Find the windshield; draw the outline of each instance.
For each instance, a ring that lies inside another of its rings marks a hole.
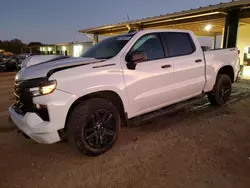
[[[127,43],[135,34],[136,33],[129,33],[131,34],[121,35],[117,36],[108,38],[103,40],[92,47],[85,52],[81,57],[86,57],[98,59],[108,59],[113,57],[116,56]]]

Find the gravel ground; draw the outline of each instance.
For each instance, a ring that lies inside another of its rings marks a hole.
[[[236,85],[232,101],[229,105],[219,108],[212,108],[206,104],[186,108],[176,113],[169,114],[135,126],[123,128],[117,144],[108,152],[98,157],[88,157],[81,155],[65,143],[60,143],[49,145],[38,144],[31,140],[25,138],[18,134],[15,127],[8,119],[7,107],[13,102],[12,90],[13,86],[13,73],[1,73],[0,78],[0,175],[0,187],[46,188],[97,187],[126,187],[130,188],[137,187],[157,187],[214,188],[241,188],[250,188],[250,98],[248,94],[250,83],[241,83]],[[245,94],[238,95],[239,91]]]

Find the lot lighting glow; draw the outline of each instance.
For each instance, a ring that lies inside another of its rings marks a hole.
[[[204,29],[204,30],[209,31],[212,29],[212,25],[210,24],[209,24],[205,26]]]
[[[73,53],[74,57],[79,57],[81,54],[83,47],[82,45],[77,45],[73,47]]]
[[[243,70],[243,76],[248,77],[250,77],[250,69],[247,67],[246,66]]]
[[[245,47],[244,49],[244,53],[248,53],[248,47]]]
[[[64,45],[62,48],[63,51],[66,51],[66,47]]]
[[[19,76],[18,78],[18,74],[15,75],[15,80],[18,80]]]

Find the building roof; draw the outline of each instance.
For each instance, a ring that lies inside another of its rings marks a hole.
[[[241,8],[245,7],[250,6],[250,1],[248,0],[236,0],[230,2],[220,3],[215,5],[211,5],[203,7],[200,7],[195,9],[185,10],[178,12],[168,13],[168,14],[151,17],[134,20],[130,21],[122,22],[116,24],[112,24],[91,28],[79,30],[79,32],[83,33],[92,34],[109,35],[113,33],[120,33],[126,31],[127,31],[131,28],[143,29],[152,28],[154,25],[154,23],[159,23],[164,24],[167,22],[181,23],[181,19],[183,23],[186,18],[192,19],[200,17],[204,20],[205,18],[210,19],[222,18],[226,16],[226,11],[233,8]]]

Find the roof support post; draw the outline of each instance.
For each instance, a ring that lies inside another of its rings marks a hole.
[[[223,38],[223,48],[227,48],[236,47],[237,39],[238,26],[239,20],[239,10],[235,9],[236,10],[231,10],[228,14],[225,21],[224,35]]]
[[[57,45],[55,45],[55,54],[58,55],[60,54],[57,52]]]
[[[224,36],[224,30],[226,29],[222,28],[221,42],[220,47],[221,48],[223,48]]]
[[[99,42],[99,36],[96,34],[94,34],[93,39],[93,45],[94,45]]]
[[[213,49],[216,49],[217,39],[217,34],[215,32],[213,39],[214,37],[213,44]]]

